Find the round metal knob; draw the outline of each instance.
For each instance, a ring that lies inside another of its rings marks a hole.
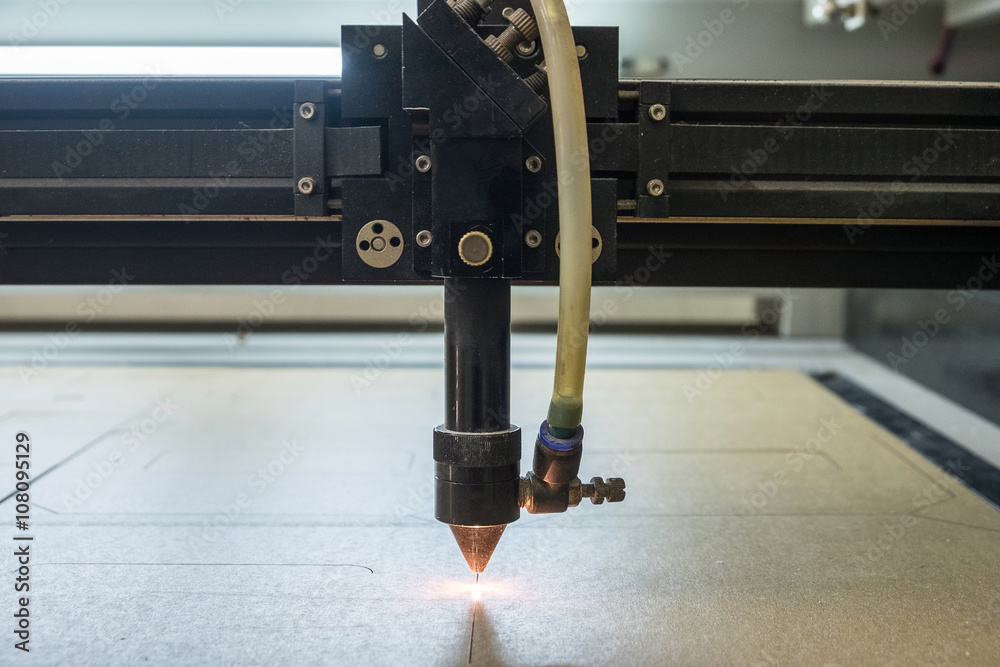
[[[468,233],[460,239],[458,246],[459,256],[465,264],[475,267],[484,265],[492,258],[493,252],[493,245],[488,235],[479,231],[474,231]]]

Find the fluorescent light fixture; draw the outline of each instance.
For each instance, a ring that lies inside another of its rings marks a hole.
[[[340,47],[191,47],[145,46],[34,46],[0,46],[0,76],[146,76],[150,74],[161,76],[216,77],[339,77],[342,71],[342,55]]]

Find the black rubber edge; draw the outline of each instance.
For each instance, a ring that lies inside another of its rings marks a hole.
[[[996,509],[1000,510],[1000,471],[990,463],[882,399],[837,373],[816,373],[812,378],[871,420],[878,424],[915,450],[951,476],[992,504]]]

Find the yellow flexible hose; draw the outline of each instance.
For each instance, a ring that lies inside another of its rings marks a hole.
[[[548,413],[549,428],[558,437],[568,437],[582,422],[584,385],[589,327],[592,277],[592,214],[590,165],[583,92],[576,44],[563,0],[531,0],[541,37],[548,75],[555,138],[561,244],[558,332],[554,390]]]

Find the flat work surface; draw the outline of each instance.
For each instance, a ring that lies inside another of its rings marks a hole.
[[[624,476],[629,496],[624,505],[582,506],[564,516],[524,517],[509,528],[481,582],[481,601],[474,603],[471,576],[447,528],[433,521],[430,433],[443,412],[441,369],[389,368],[358,384],[358,368],[125,368],[50,367],[24,385],[15,366],[0,368],[0,481],[5,492],[13,485],[14,433],[30,432],[35,480],[32,496],[31,654],[12,649],[14,549],[4,547],[0,664],[39,664],[477,664],[552,665],[658,664],[711,665],[998,664],[1000,648],[1000,513],[805,376],[793,371],[700,371],[596,369],[589,375],[585,475]],[[547,403],[551,373],[526,368],[513,372],[514,418],[526,429],[525,467],[530,459],[531,430]],[[13,500],[0,504],[0,540],[15,545]]]

